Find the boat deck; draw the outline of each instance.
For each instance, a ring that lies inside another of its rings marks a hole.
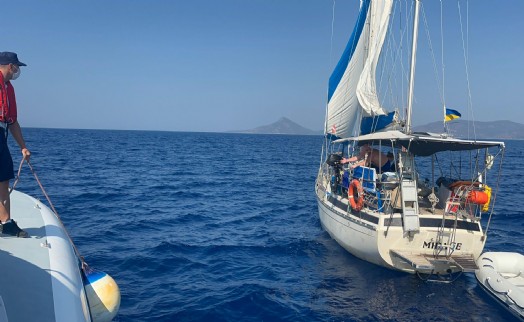
[[[21,228],[29,233],[30,238],[23,238],[1,235],[0,240],[0,303],[0,322],[5,321],[13,322],[20,321],[86,321],[85,310],[80,303],[80,299],[83,295],[83,286],[80,291],[78,283],[82,283],[77,261],[68,239],[67,239],[61,226],[51,214],[48,208],[33,198],[15,191],[11,195],[11,215]],[[72,305],[66,310],[57,307],[57,303],[61,303],[65,306]],[[82,315],[70,312],[78,312],[79,309]]]
[[[35,316],[39,316],[41,321],[51,321],[55,320],[51,275],[47,273],[50,269],[49,253],[47,248],[42,246],[46,241],[45,224],[37,208],[28,204],[21,205],[18,197],[15,193],[12,197],[12,204],[18,205],[13,207],[12,216],[21,228],[27,231],[31,238],[21,238],[6,236],[2,236],[0,240],[0,292],[5,308],[5,313],[0,311],[0,317],[3,313],[10,321],[32,321]]]
[[[448,258],[444,257],[436,257],[417,253],[413,253],[408,251],[396,250],[391,250],[392,253],[401,258],[408,263],[414,268],[418,270],[431,270],[435,268],[435,263],[439,261],[444,262],[448,262],[461,268],[462,271],[467,272],[474,272],[478,267],[473,256],[474,255],[458,255],[452,256]]]

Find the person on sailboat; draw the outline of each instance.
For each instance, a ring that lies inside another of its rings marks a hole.
[[[389,160],[390,167],[388,170],[382,171],[385,172],[394,172],[396,171],[395,158],[393,152],[388,152],[387,155],[388,160]]]
[[[7,139],[9,130],[20,147],[24,159],[29,160],[31,152],[27,149],[17,117],[17,109],[14,89],[10,82],[20,77],[20,67],[26,65],[18,60],[17,54],[12,52],[0,52],[0,133],[0,215],[0,233],[13,236],[25,238],[29,237],[28,233],[20,228],[15,221],[11,219],[10,212],[9,181],[14,178],[14,173],[12,157],[8,148]]]
[[[379,173],[391,171],[391,162],[389,158],[384,154],[378,150],[373,148],[369,144],[365,144],[361,146],[359,155],[350,158],[346,158],[342,159],[341,163],[345,163],[356,162],[351,165],[351,169],[360,166],[369,166],[374,167],[377,171]]]

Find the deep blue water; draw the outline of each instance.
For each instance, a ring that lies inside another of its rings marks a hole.
[[[370,321],[379,320],[402,321],[507,321],[513,318],[481,290],[472,274],[465,274],[452,284],[427,283],[414,276],[379,267],[355,258],[340,247],[320,226],[314,191],[314,182],[319,163],[322,139],[317,136],[244,135],[236,134],[123,131],[28,129],[23,131],[32,153],[32,163],[79,250],[89,264],[112,275],[121,288],[122,300],[120,311],[115,321]],[[520,201],[524,193],[524,141],[508,141],[501,188],[486,247],[490,251],[522,251],[524,244],[524,211]],[[17,189],[44,199],[26,166]],[[16,168],[20,159],[18,153],[14,153]],[[12,151],[19,151],[11,141]]]

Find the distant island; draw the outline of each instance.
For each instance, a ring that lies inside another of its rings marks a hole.
[[[237,133],[262,134],[276,134],[299,135],[323,135],[322,131],[315,131],[304,127],[296,123],[285,117],[282,117],[277,121],[271,124],[258,127],[249,130],[231,131]]]
[[[476,120],[474,129],[472,122],[465,120],[456,120],[448,123],[449,130],[451,135],[457,138],[470,138],[485,139],[508,140],[524,140],[524,124],[506,120],[484,122]],[[271,124],[258,127],[249,130],[229,131],[236,133],[263,134],[309,135],[322,135],[324,131],[315,131],[304,127],[296,123],[285,117],[283,117]],[[413,132],[423,132],[442,133],[444,129],[442,122],[433,122],[428,124],[413,127]]]
[[[451,135],[457,138],[470,138],[484,139],[507,140],[524,140],[524,124],[518,123],[511,121],[505,120],[484,122],[475,120],[473,128],[473,122],[466,120],[456,120],[448,123],[449,131]],[[442,133],[444,129],[442,122],[433,122],[425,125],[412,127],[414,132],[423,132]]]

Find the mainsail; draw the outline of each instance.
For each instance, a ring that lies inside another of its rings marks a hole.
[[[392,9],[392,0],[362,0],[359,15],[355,27],[344,52],[329,80],[328,103],[325,133],[329,133],[337,137],[343,138],[360,135],[361,117],[373,117],[386,114],[385,110],[380,106],[376,88],[376,69],[388,27],[390,14]]]

